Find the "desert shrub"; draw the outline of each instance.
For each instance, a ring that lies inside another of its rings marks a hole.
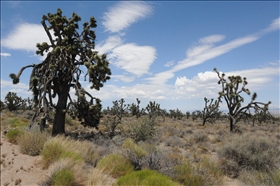
[[[266,171],[268,172],[275,169],[277,164],[280,160],[280,150],[274,142],[270,139],[266,137],[245,135],[233,136],[229,139],[230,142],[224,143],[222,148],[217,152],[221,160],[220,162],[222,170],[226,173],[232,170],[236,171],[235,172],[234,176],[238,176],[238,172],[242,169],[254,170],[261,171]],[[237,167],[238,164],[239,170]]]
[[[89,172],[87,177],[87,181],[86,185],[89,186],[94,186],[92,185],[101,186],[111,186],[115,185],[115,179],[109,175],[105,173],[104,174],[101,170],[94,168],[92,168]]]
[[[188,161],[184,163],[184,164],[176,166],[174,169],[174,180],[187,186],[198,186],[203,185],[203,176],[198,174],[196,174],[194,169]]]
[[[138,119],[135,123],[129,125],[127,129],[122,132],[127,135],[127,136],[132,138],[133,140],[138,141],[144,141],[148,139],[150,139],[154,136],[155,132],[155,127],[154,129],[155,122],[154,120],[150,120],[147,118],[140,118],[142,119]]]
[[[50,139],[46,142],[42,151],[41,154],[43,158],[44,165],[47,167],[52,163],[63,157],[72,157],[74,161],[75,160],[79,161],[82,159],[87,163],[94,165],[96,165],[97,162],[100,158],[99,154],[95,152],[93,145],[90,142],[86,141],[79,141],[73,140],[67,137],[61,136],[57,136],[55,137]]]
[[[101,159],[97,164],[96,168],[97,168],[103,171],[101,172],[107,173],[113,176],[114,178],[122,176],[127,174],[132,171],[133,171],[133,167],[129,160],[123,156],[119,154],[111,154]]]
[[[38,129],[34,129],[30,131],[26,131],[21,135],[20,135],[18,139],[18,143],[20,150],[21,153],[26,154],[31,156],[35,156],[40,154],[41,150],[42,150],[45,143],[49,137],[49,136],[50,135],[45,132],[41,133]]]
[[[74,181],[74,175],[73,171],[65,169],[66,168],[64,168],[60,170],[55,172],[51,180],[51,185],[56,186],[72,186]]]
[[[55,143],[52,139],[48,141],[44,144],[43,150],[42,148],[41,154],[43,159],[43,166],[46,168],[52,163],[58,160],[60,155],[65,151],[65,150],[61,144],[59,143]]]
[[[248,185],[257,186],[261,185],[274,186],[279,186],[280,184],[280,170],[273,172],[268,173],[264,172],[256,171],[252,171],[242,170],[238,179],[242,181],[244,184]]]
[[[47,179],[43,181],[40,185],[49,185],[64,186],[81,185],[85,185],[86,178],[84,168],[83,170],[84,164],[83,162],[78,162],[74,161],[70,158],[64,158],[59,160],[52,164],[49,168],[49,174]]]
[[[142,185],[149,186],[174,186],[179,185],[178,183],[174,182],[167,176],[161,174],[155,171],[151,170],[142,170],[138,171],[135,171],[128,174],[122,177],[117,180],[117,185],[122,186],[132,186],[130,185],[138,186]]]
[[[167,146],[176,147],[176,146],[182,148],[186,146],[184,145],[186,145],[184,140],[176,136],[172,136],[168,137],[165,141],[165,143]]]
[[[24,118],[10,118],[8,121],[9,124],[10,122],[10,127],[15,128],[20,127],[24,127],[29,126],[28,119]]]
[[[122,147],[123,147],[123,151],[122,152],[125,157],[130,160],[136,170],[138,170],[142,169],[143,161],[144,163],[144,157],[149,153],[143,149],[143,148],[138,145],[130,138],[128,138],[124,143]]]
[[[193,139],[196,143],[200,143],[208,141],[208,138],[206,134],[200,132],[196,132],[198,133],[193,134]]]
[[[18,139],[24,132],[23,130],[15,128],[16,129],[13,129],[9,130],[6,134],[7,140],[11,143],[16,144],[18,143]]]

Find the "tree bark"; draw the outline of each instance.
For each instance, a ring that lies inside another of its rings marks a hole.
[[[230,131],[233,132],[234,126],[234,121],[231,117],[230,119]]]
[[[60,87],[60,91],[61,90],[59,94],[58,95],[58,101],[56,107],[56,111],[53,124],[52,135],[55,136],[59,134],[64,134],[65,132],[65,121],[67,101],[68,98],[69,88],[68,86],[64,86]]]

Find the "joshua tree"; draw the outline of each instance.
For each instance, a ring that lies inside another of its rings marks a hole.
[[[8,92],[5,98],[5,103],[6,109],[7,107],[9,111],[14,111],[18,110],[22,107],[23,103],[23,99],[21,97],[17,96],[17,93],[12,92]]]
[[[129,109],[133,117],[135,115],[137,119],[144,113],[144,109],[142,108],[140,111],[140,106],[139,106],[141,101],[137,98],[136,97],[137,105],[133,103],[131,104],[133,105],[129,106]]]
[[[1,99],[0,101],[0,111],[2,111],[5,107],[4,101],[3,103]]]
[[[149,115],[149,119],[154,121],[156,117],[160,114],[161,109],[160,108],[160,104],[150,101],[148,105],[146,106],[146,110],[147,110]]]
[[[45,42],[37,44],[37,49],[36,54],[42,55],[46,54],[46,58],[41,63],[29,65],[22,68],[18,74],[10,74],[14,84],[18,83],[22,72],[27,68],[32,68],[29,88],[32,90],[35,110],[31,125],[39,115],[40,111],[43,112],[42,120],[48,116],[51,108],[54,108],[55,112],[52,133],[54,135],[65,132],[65,115],[70,105],[74,105],[78,110],[77,115],[80,120],[84,118],[84,125],[97,127],[99,122],[100,100],[94,97],[81,87],[80,76],[84,75],[84,81],[88,80],[91,84],[91,89],[99,90],[106,81],[110,79],[111,72],[109,67],[109,63],[106,59],[106,53],[100,56],[97,51],[94,51],[96,37],[93,28],[97,27],[95,18],[91,17],[89,22],[84,22],[81,33],[77,32],[79,27],[78,23],[81,19],[74,11],[71,18],[67,19],[67,17],[62,15],[62,12],[59,8],[55,14],[48,13],[48,15],[43,15],[41,23],[49,39],[49,43]],[[73,88],[78,99],[77,102],[72,101],[70,94],[71,87]],[[92,116],[88,114],[94,114],[95,120],[91,120]],[[52,102],[57,100],[56,105]],[[86,70],[84,74],[82,70]]]
[[[213,123],[217,118],[220,114],[219,109],[220,98],[213,103],[214,99],[208,100],[205,96],[204,100],[205,102],[205,106],[202,112],[201,111],[203,122],[202,126],[203,125],[204,126],[206,122],[208,122]]]
[[[242,80],[241,76],[228,76],[229,82],[225,79],[225,75],[223,72],[221,75],[215,67],[214,70],[217,74],[219,79],[218,84],[221,84],[222,88],[222,92],[219,92],[219,96],[218,100],[224,98],[225,101],[229,110],[228,114],[230,122],[230,131],[234,131],[235,125],[244,114],[246,115],[246,114],[250,113],[250,109],[254,109],[255,111],[256,112],[261,110],[266,111],[268,111],[268,107],[271,102],[269,101],[268,103],[256,102],[257,94],[253,93],[251,100],[247,105],[244,106],[240,105],[244,102],[244,98],[241,95],[242,92],[247,93],[245,94],[250,95],[250,93],[249,89],[244,88],[248,83],[245,77]]]

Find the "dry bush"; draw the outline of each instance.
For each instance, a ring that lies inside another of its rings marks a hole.
[[[187,145],[186,144],[185,140],[176,136],[172,136],[168,137],[165,141],[165,145],[167,146],[176,147],[176,146],[182,148],[183,148]]]
[[[84,163],[82,162],[78,162],[74,161],[70,158],[65,158],[58,161],[57,161],[50,166],[50,174],[46,180],[39,185],[43,185],[62,186],[82,185],[85,185],[86,180],[85,171],[83,168],[84,167]]]
[[[62,157],[67,155],[71,156],[75,159],[81,159],[78,157],[80,157],[87,163],[91,163],[89,164],[95,165],[96,163],[100,158],[99,154],[95,151],[94,147],[90,142],[86,141],[79,141],[73,140],[68,137],[61,136],[57,136],[55,137],[50,139],[44,144],[44,148],[41,152],[41,154],[43,158],[43,163],[45,167],[47,167],[52,163],[56,161]]]
[[[18,143],[20,150],[21,153],[26,154],[31,156],[35,156],[40,154],[41,150],[42,150],[45,143],[48,139],[50,136],[49,134],[45,132],[41,133],[39,129],[38,128],[34,128],[30,131],[26,131],[21,135],[20,135],[18,139]]]
[[[91,168],[93,169],[90,169],[88,174],[87,179],[86,185],[89,186],[114,186],[116,181],[115,179],[108,174],[107,174],[96,168]]]
[[[128,159],[123,156],[119,154],[111,154],[101,159],[97,164],[96,168],[97,168],[103,172],[111,175],[115,178],[126,175],[127,174],[132,171],[133,171],[133,166]]]
[[[230,136],[227,142],[224,142],[223,146],[218,152],[220,159],[220,164],[223,171],[227,174],[229,173],[232,177],[238,177],[240,170],[252,170],[263,171],[268,172],[277,168],[276,166],[280,160],[280,150],[276,143],[271,139],[264,137],[246,134],[247,135],[238,135]]]
[[[254,186],[279,186],[280,184],[280,170],[273,172],[268,173],[264,172],[256,171],[252,171],[242,170],[240,173],[239,180],[240,180],[247,185]]]

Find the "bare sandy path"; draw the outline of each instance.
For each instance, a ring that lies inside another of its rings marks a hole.
[[[1,135],[1,186],[19,185],[22,186],[35,186],[43,180],[45,179],[48,171],[46,170],[42,170],[42,168],[40,164],[41,156],[32,156],[21,154],[19,150],[19,146],[10,143],[6,140],[2,134]]]

